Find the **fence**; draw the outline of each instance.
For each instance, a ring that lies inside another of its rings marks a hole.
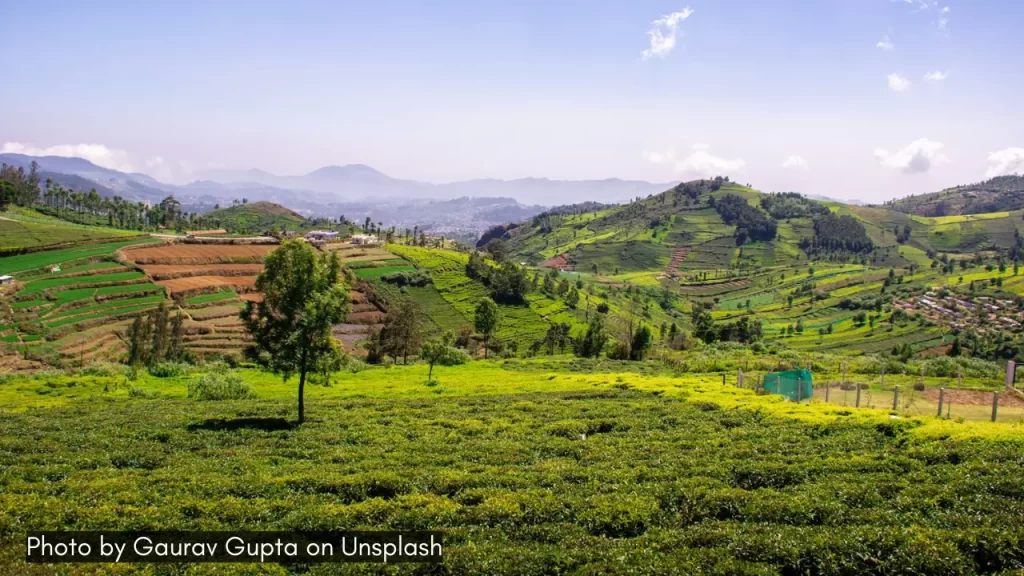
[[[962,379],[959,373],[956,378],[911,377],[903,375],[887,378],[884,372],[872,378],[859,375],[852,379],[847,379],[844,366],[842,374],[820,374],[816,380],[809,369],[780,372],[737,372],[735,382],[738,386],[756,390],[760,393],[784,395],[789,401],[820,403],[826,403],[853,408],[869,408],[889,410],[905,416],[939,416],[950,419],[1012,423],[1024,422],[1024,394],[1015,387],[1015,363],[1011,361],[1007,367],[1005,381],[996,389],[985,390],[961,388]]]

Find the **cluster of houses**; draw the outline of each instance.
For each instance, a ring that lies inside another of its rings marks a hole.
[[[315,245],[321,245],[340,239],[340,235],[338,231],[314,230],[304,234],[304,239],[308,242]],[[348,239],[351,244],[355,245],[372,246],[376,246],[381,244],[381,239],[375,235],[365,234],[355,234]]]
[[[1021,327],[1022,314],[1013,300],[1001,300],[985,296],[973,297],[973,301],[965,300],[954,294],[943,295],[930,291],[924,295],[907,300],[894,302],[896,307],[907,312],[920,312],[931,320],[941,324],[947,324],[954,329],[962,329],[971,324],[971,320],[983,317],[994,324],[994,327],[1010,330],[1015,330]]]

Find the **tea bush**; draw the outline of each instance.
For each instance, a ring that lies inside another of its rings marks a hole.
[[[422,387],[422,365],[408,369],[424,396],[317,397],[314,416],[297,429],[284,419],[294,414],[293,399],[269,398],[254,402],[196,402],[164,395],[158,402],[83,400],[56,407],[1,414],[0,428],[0,564],[24,573],[24,533],[29,530],[143,529],[264,530],[437,529],[445,533],[444,565],[310,565],[297,571],[312,574],[348,573],[498,575],[543,574],[1009,574],[1024,568],[1024,465],[1018,428],[1008,427],[1004,440],[920,436],[918,421],[862,420],[852,416],[810,421],[778,416],[765,409],[736,409],[723,392],[712,402],[642,392],[643,376],[625,374],[618,383],[638,386],[534,393],[442,396]],[[294,573],[293,567],[218,564],[213,568],[81,565],[67,564],[61,574],[124,573]],[[240,382],[234,373],[196,379],[190,392]],[[572,374],[527,374],[553,387]],[[396,381],[405,373],[400,369],[379,370]]]

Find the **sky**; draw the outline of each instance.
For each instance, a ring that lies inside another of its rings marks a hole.
[[[439,182],[477,178],[638,179],[667,183],[724,174],[765,191],[792,191],[872,202],[979,181],[994,175],[1024,171],[1024,34],[1024,1],[1006,0],[598,0],[441,0],[176,2],[5,0],[0,3],[0,53],[5,87],[0,92],[0,151],[81,156],[110,168],[147,173],[161,180],[184,184],[212,170],[258,168],[277,174],[302,174],[326,165],[367,164],[393,177]]]

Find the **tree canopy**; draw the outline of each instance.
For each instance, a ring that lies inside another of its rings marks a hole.
[[[256,288],[265,294],[261,302],[248,302],[241,315],[253,337],[255,353],[271,370],[287,379],[297,373],[299,377],[298,400],[298,423],[304,422],[304,387],[307,373],[316,373],[325,364],[336,364],[341,352],[337,342],[331,335],[332,326],[342,322],[349,305],[348,288],[343,282],[340,261],[336,253],[319,254],[308,244],[300,240],[287,240],[277,249],[266,256],[264,271],[257,277]]]

